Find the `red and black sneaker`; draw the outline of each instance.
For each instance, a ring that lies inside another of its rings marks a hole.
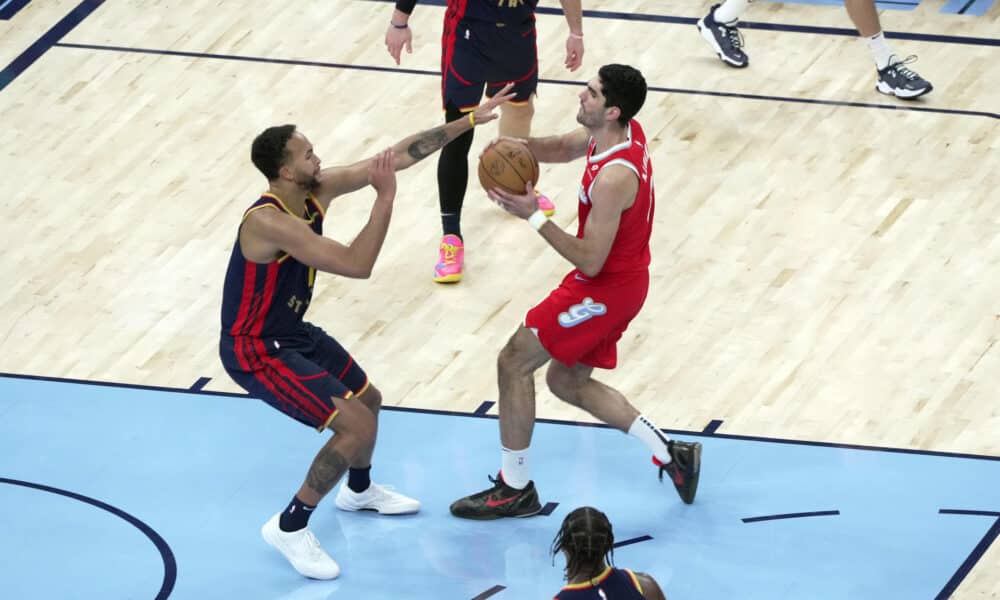
[[[668,445],[668,451],[672,460],[668,464],[663,464],[653,456],[653,463],[659,467],[659,478],[662,482],[664,472],[668,474],[682,501],[687,504],[693,503],[697,492],[700,470],[700,464],[702,445],[697,442],[692,443],[669,440]]]
[[[526,517],[538,514],[542,509],[533,481],[529,481],[528,485],[523,489],[516,489],[506,484],[498,474],[497,478],[489,477],[490,481],[494,484],[491,488],[455,501],[450,508],[452,514],[461,518],[481,520],[489,520],[507,517]]]

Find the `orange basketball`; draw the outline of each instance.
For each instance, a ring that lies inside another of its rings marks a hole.
[[[478,172],[480,182],[484,189],[489,190],[497,188],[516,194],[524,194],[527,181],[537,186],[539,171],[538,162],[527,146],[519,142],[503,139],[486,150],[480,157]]]

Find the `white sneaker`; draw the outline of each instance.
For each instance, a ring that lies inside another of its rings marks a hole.
[[[381,514],[393,515],[414,513],[420,510],[420,502],[394,491],[391,486],[385,486],[372,482],[367,490],[359,493],[355,492],[345,483],[341,486],[335,501],[336,506],[341,510],[350,511],[369,510],[376,511]]]
[[[282,531],[279,526],[280,512],[265,523],[260,531],[265,541],[283,554],[297,572],[309,578],[324,580],[333,579],[339,575],[340,571],[339,565],[323,550],[313,533],[307,528],[292,532]]]

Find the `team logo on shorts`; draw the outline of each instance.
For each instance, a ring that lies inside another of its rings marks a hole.
[[[559,324],[565,328],[573,327],[590,319],[595,316],[600,316],[607,313],[607,306],[601,303],[595,303],[592,298],[586,297],[582,303],[571,306],[568,311],[559,314],[558,319]]]

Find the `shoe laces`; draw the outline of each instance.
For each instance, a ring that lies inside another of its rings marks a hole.
[[[322,558],[325,554],[318,540],[310,529],[306,529],[303,536],[310,555],[314,558]]]
[[[457,255],[458,247],[452,244],[446,243],[442,243],[440,247],[442,254],[442,262],[447,265],[454,264],[457,262]]]
[[[915,72],[904,65],[915,63],[917,59],[916,55],[911,55],[901,60],[894,56],[892,57],[897,59],[894,63],[891,58],[888,67],[893,69],[901,76],[905,79],[911,81],[918,79],[919,75]]]
[[[725,36],[729,41],[733,49],[739,51],[743,47],[744,42],[742,34],[737,27],[732,27],[722,24],[718,24],[723,30]]]

